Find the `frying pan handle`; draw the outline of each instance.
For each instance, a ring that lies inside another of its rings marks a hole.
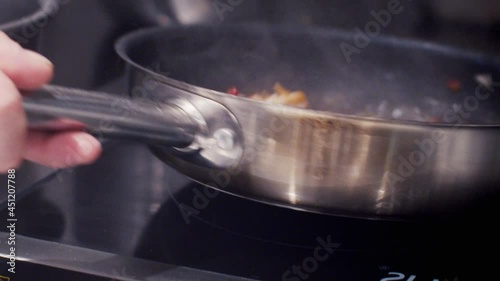
[[[125,98],[115,95],[99,93],[48,85],[43,87],[35,93],[30,93],[23,100],[24,108],[28,118],[29,127],[36,130],[51,131],[86,130],[98,137],[140,141],[144,143],[177,147],[185,147],[191,144],[198,129],[196,123],[182,110],[176,106],[165,104],[159,105]]]
[[[85,130],[101,138],[110,138],[139,141],[155,147],[165,153],[173,154],[187,161],[204,167],[220,169],[227,168],[238,163],[242,155],[243,145],[239,124],[229,110],[217,102],[188,93],[189,98],[170,98],[166,101],[157,102],[127,98],[115,95],[49,85],[47,85],[33,93],[25,93],[23,100],[23,105],[27,116],[30,129],[53,132],[72,130]],[[164,91],[174,93],[174,89],[163,85]],[[199,108],[203,109],[204,113],[200,112]]]

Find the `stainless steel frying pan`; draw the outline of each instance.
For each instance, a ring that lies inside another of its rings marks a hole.
[[[123,97],[49,86],[41,90],[46,94],[34,95],[24,101],[31,125],[43,129],[85,128],[100,136],[134,139],[147,143],[158,157],[193,179],[219,190],[251,199],[303,210],[332,214],[384,217],[399,217],[452,212],[468,207],[486,197],[496,194],[500,183],[499,123],[496,115],[499,101],[495,81],[500,81],[500,60],[495,57],[428,43],[379,36],[347,60],[340,44],[354,44],[353,34],[332,30],[292,29],[285,27],[254,26],[210,27],[193,26],[142,30],[126,36],[117,42],[117,51],[128,64],[129,94]],[[301,109],[256,101],[223,93],[227,87],[236,86],[246,93],[270,88],[277,81],[290,88],[304,90],[308,95],[312,109]],[[62,117],[78,121],[78,123],[52,119]],[[450,79],[455,86],[450,89]]]

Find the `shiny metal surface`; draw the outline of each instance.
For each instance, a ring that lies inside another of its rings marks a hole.
[[[157,89],[165,93],[170,93],[171,98],[155,104],[148,100],[135,100],[114,95],[55,86],[44,86],[33,96],[23,98],[23,104],[28,117],[29,124],[32,129],[49,131],[72,130],[86,130],[101,138],[110,138],[139,141],[154,146],[158,149],[164,149],[168,147],[181,157],[187,158],[193,163],[212,168],[223,169],[234,164],[241,158],[242,150],[242,143],[238,125],[235,118],[222,105],[189,95],[182,98],[177,94],[178,90],[167,88]]]
[[[151,148],[159,153],[169,153],[184,161],[205,167],[213,168],[217,170],[222,170],[237,166],[243,156],[244,144],[244,136],[238,121],[231,111],[226,108],[218,102],[195,95],[181,89],[161,83],[158,83],[150,90],[155,92],[157,98],[152,100],[157,103],[162,104],[166,102],[172,101],[185,111],[189,116],[197,121],[202,129],[197,131],[194,140],[188,147],[171,149],[157,146],[158,147]],[[141,81],[148,81],[153,77],[143,76]],[[145,86],[142,91],[149,91]]]
[[[86,129],[102,138],[110,138],[140,140],[151,144],[181,146],[186,146],[192,143],[197,127],[188,115],[176,106],[150,104],[119,97],[114,95],[77,90],[54,86],[44,86],[39,92],[29,97],[23,97],[23,105],[28,117],[30,128],[40,130],[71,130]]]
[[[131,65],[131,96],[148,76],[168,85],[221,103],[234,113],[242,127],[245,142],[242,162],[224,171],[205,169],[164,152],[155,151],[157,155],[186,175],[222,191],[248,198],[298,209],[324,213],[384,217],[400,217],[452,212],[476,203],[496,190],[500,182],[500,168],[498,123],[482,120],[497,108],[498,101],[492,97],[481,109],[468,112],[470,120],[437,124],[358,117],[346,110],[331,114],[342,102],[332,103],[331,99],[345,98],[344,107],[362,111],[368,103],[378,103],[383,99],[416,107],[428,96],[445,101],[450,106],[467,96],[450,96],[445,87],[447,77],[455,77],[469,85],[478,71],[489,71],[496,80],[500,69],[498,58],[490,58],[460,50],[421,42],[382,37],[372,40],[370,48],[363,49],[357,62],[348,63],[338,47],[341,42],[352,39],[353,34],[331,31],[294,30],[253,27],[247,29],[240,27],[214,29],[197,27],[146,30],[127,36],[118,43],[118,51]],[[317,111],[278,106],[231,96],[221,93],[223,87],[240,83],[247,89],[261,89],[270,82],[278,81],[305,89]],[[150,99],[161,98],[163,91],[146,91]],[[478,97],[491,97],[494,89],[488,94],[483,87]],[[186,48],[193,45],[199,46],[195,51]],[[159,66],[154,72],[150,70],[151,65]]]

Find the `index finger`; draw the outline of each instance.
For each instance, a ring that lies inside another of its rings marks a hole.
[[[26,90],[35,89],[49,82],[53,76],[53,64],[48,59],[37,53],[30,50],[23,49],[19,44],[11,39],[4,33],[0,30],[0,71],[4,72],[14,83],[17,88]]]

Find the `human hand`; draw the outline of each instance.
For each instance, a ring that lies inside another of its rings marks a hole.
[[[91,163],[98,157],[101,151],[100,143],[92,136],[84,132],[65,132],[52,134],[28,130],[26,115],[23,110],[22,101],[20,90],[32,90],[38,88],[51,80],[53,76],[53,66],[51,62],[42,56],[32,51],[23,49],[20,45],[12,40],[4,33],[0,31],[0,173],[4,173],[9,169],[19,166],[24,159],[55,168],[62,168]]]

